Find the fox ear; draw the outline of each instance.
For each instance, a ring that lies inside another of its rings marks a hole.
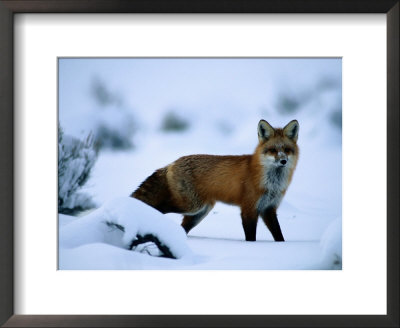
[[[289,138],[295,141],[296,142],[298,138],[299,126],[299,124],[297,120],[293,120],[289,122],[283,129],[284,134]]]
[[[266,121],[261,119],[258,125],[258,137],[260,142],[263,141],[267,140],[272,136],[274,135],[274,130],[272,126]]]

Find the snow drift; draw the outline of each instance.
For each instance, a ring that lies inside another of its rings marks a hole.
[[[98,209],[82,217],[77,218],[68,223],[60,222],[59,236],[60,258],[59,269],[66,269],[76,265],[64,259],[64,255],[68,255],[68,250],[75,249],[82,247],[87,250],[89,248],[98,247],[97,256],[105,255],[111,251],[104,244],[125,249],[123,250],[130,251],[132,243],[146,236],[152,235],[161,245],[169,250],[173,258],[179,259],[192,254],[191,250],[187,244],[187,238],[183,229],[178,225],[154,209],[140,201],[129,197],[117,198],[108,202]]]

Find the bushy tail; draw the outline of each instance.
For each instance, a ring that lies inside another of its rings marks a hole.
[[[141,184],[130,196],[140,200],[153,207],[159,211],[164,214],[173,212],[176,213],[181,213],[183,212],[180,208],[176,206],[169,187],[167,179],[167,168],[161,168],[156,171],[144,181]]]

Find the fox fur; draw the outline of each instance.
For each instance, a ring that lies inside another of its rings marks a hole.
[[[239,206],[241,210],[242,223],[245,235],[246,241],[255,241],[258,217],[261,216],[276,241],[285,241],[278,221],[276,211],[291,181],[298,160],[299,150],[297,143],[299,128],[299,124],[296,120],[292,120],[283,128],[274,128],[264,120],[260,120],[257,129],[259,142],[253,154],[249,155],[229,155],[225,156],[207,155],[193,155],[181,157],[165,167],[158,169],[143,182],[131,195],[153,207],[163,213],[180,213],[184,215],[182,225],[187,233],[203,219],[213,207],[217,201]]]

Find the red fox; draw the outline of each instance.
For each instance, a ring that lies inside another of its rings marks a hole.
[[[130,196],[139,199],[163,213],[179,213],[184,215],[181,225],[187,233],[201,221],[210,211],[217,201],[240,206],[242,222],[246,241],[255,241],[257,222],[260,215],[270,231],[275,241],[284,241],[276,212],[292,178],[298,160],[299,150],[297,143],[299,128],[298,120],[292,120],[283,128],[274,128],[264,120],[260,120],[258,127],[258,135],[259,143],[252,155],[225,156],[207,155],[192,155],[182,157],[163,168],[157,170],[143,182]]]

